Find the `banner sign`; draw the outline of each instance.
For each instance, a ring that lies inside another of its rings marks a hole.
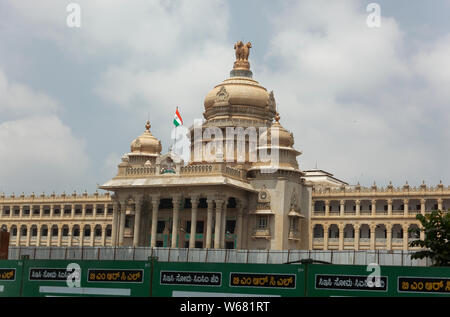
[[[88,282],[115,282],[138,283],[143,283],[144,270],[111,269],[88,269]]]
[[[421,293],[439,293],[450,294],[450,278],[444,278],[422,277],[406,277],[398,276],[398,292],[400,293],[404,292]]]
[[[16,269],[14,268],[1,268],[0,271],[0,281],[14,281],[15,279],[16,273]]]
[[[222,286],[222,272],[194,272],[172,271],[160,271],[160,285],[181,285],[204,286]]]
[[[274,288],[280,288],[295,289],[296,285],[296,274],[283,274],[261,273],[242,273],[230,272],[230,287],[251,287]]]
[[[372,286],[368,284],[368,276],[360,275],[333,275],[315,274],[315,288],[318,289],[346,290],[356,290],[379,291],[387,291],[388,282],[386,276],[381,276],[379,280],[378,286],[375,280],[376,279],[372,279],[373,284]]]
[[[30,268],[29,273],[29,280],[32,281],[67,281],[68,277],[71,273],[65,268]]]

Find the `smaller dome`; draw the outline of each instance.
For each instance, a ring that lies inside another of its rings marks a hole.
[[[268,130],[261,134],[260,139],[260,144],[264,144],[271,145],[272,134],[276,131],[275,133],[278,133],[278,140],[279,138],[278,145],[280,147],[292,147],[294,144],[294,138],[292,133],[291,133],[283,127],[281,125],[279,122],[280,117],[278,113],[277,113],[275,117],[275,121]]]
[[[147,154],[154,155],[159,155],[162,149],[161,142],[151,134],[150,129],[150,123],[147,119],[145,132],[131,143],[131,153]]]

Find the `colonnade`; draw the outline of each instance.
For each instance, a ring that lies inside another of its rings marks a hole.
[[[112,245],[116,245],[120,246],[124,245],[126,215],[134,213],[133,246],[140,246],[142,243],[140,234],[141,224],[143,216],[142,207],[144,199],[144,195],[134,195],[133,197],[115,201],[113,208],[112,237]],[[205,248],[214,248],[216,249],[225,247],[225,233],[227,214],[227,204],[228,200],[224,197],[208,196],[206,199],[206,233]],[[180,232],[180,207],[186,197],[177,194],[171,196],[172,204],[172,209],[171,213],[172,219],[172,232],[170,244],[172,248],[179,247],[179,242],[177,238]],[[153,195],[149,197],[151,209],[150,247],[157,247],[157,228],[160,211],[159,209],[161,200],[161,195]],[[195,237],[197,223],[199,215],[199,209],[200,195],[194,194],[189,197],[191,204],[189,248],[195,248]],[[236,209],[236,248],[241,248],[242,244],[243,224],[243,212],[245,205],[243,200],[237,200]],[[214,238],[213,235],[213,225],[214,227]]]

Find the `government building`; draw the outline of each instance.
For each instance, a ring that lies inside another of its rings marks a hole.
[[[290,250],[407,250],[410,241],[419,238],[408,233],[408,229],[421,225],[415,217],[419,213],[424,215],[436,209],[450,210],[450,187],[441,183],[435,186],[423,184],[413,187],[408,184],[396,188],[391,184],[386,187],[351,185],[322,170],[302,170],[297,162],[301,153],[294,148],[294,136],[282,125],[274,95],[253,78],[248,59],[251,43],[235,43],[236,59],[229,77],[209,91],[204,100],[203,122],[188,129],[190,160],[186,163],[173,151],[163,154],[160,140],[152,134],[149,120],[145,125],[143,133],[131,142],[130,151],[124,155],[118,165],[117,175],[99,187],[105,194],[93,193],[9,195],[0,194],[0,227],[10,231],[10,246],[139,246],[189,248]]]

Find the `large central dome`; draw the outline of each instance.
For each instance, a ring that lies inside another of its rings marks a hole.
[[[251,125],[261,126],[271,124],[276,113],[276,105],[273,92],[268,93],[267,89],[260,85],[258,81],[252,79],[252,73],[250,70],[250,65],[247,60],[251,43],[245,45],[240,47],[246,47],[248,53],[239,55],[237,47],[235,45],[236,53],[236,59],[233,69],[230,74],[230,77],[214,87],[206,96],[204,102],[205,111],[204,116],[207,121],[215,121],[225,119],[249,120],[254,123]]]

